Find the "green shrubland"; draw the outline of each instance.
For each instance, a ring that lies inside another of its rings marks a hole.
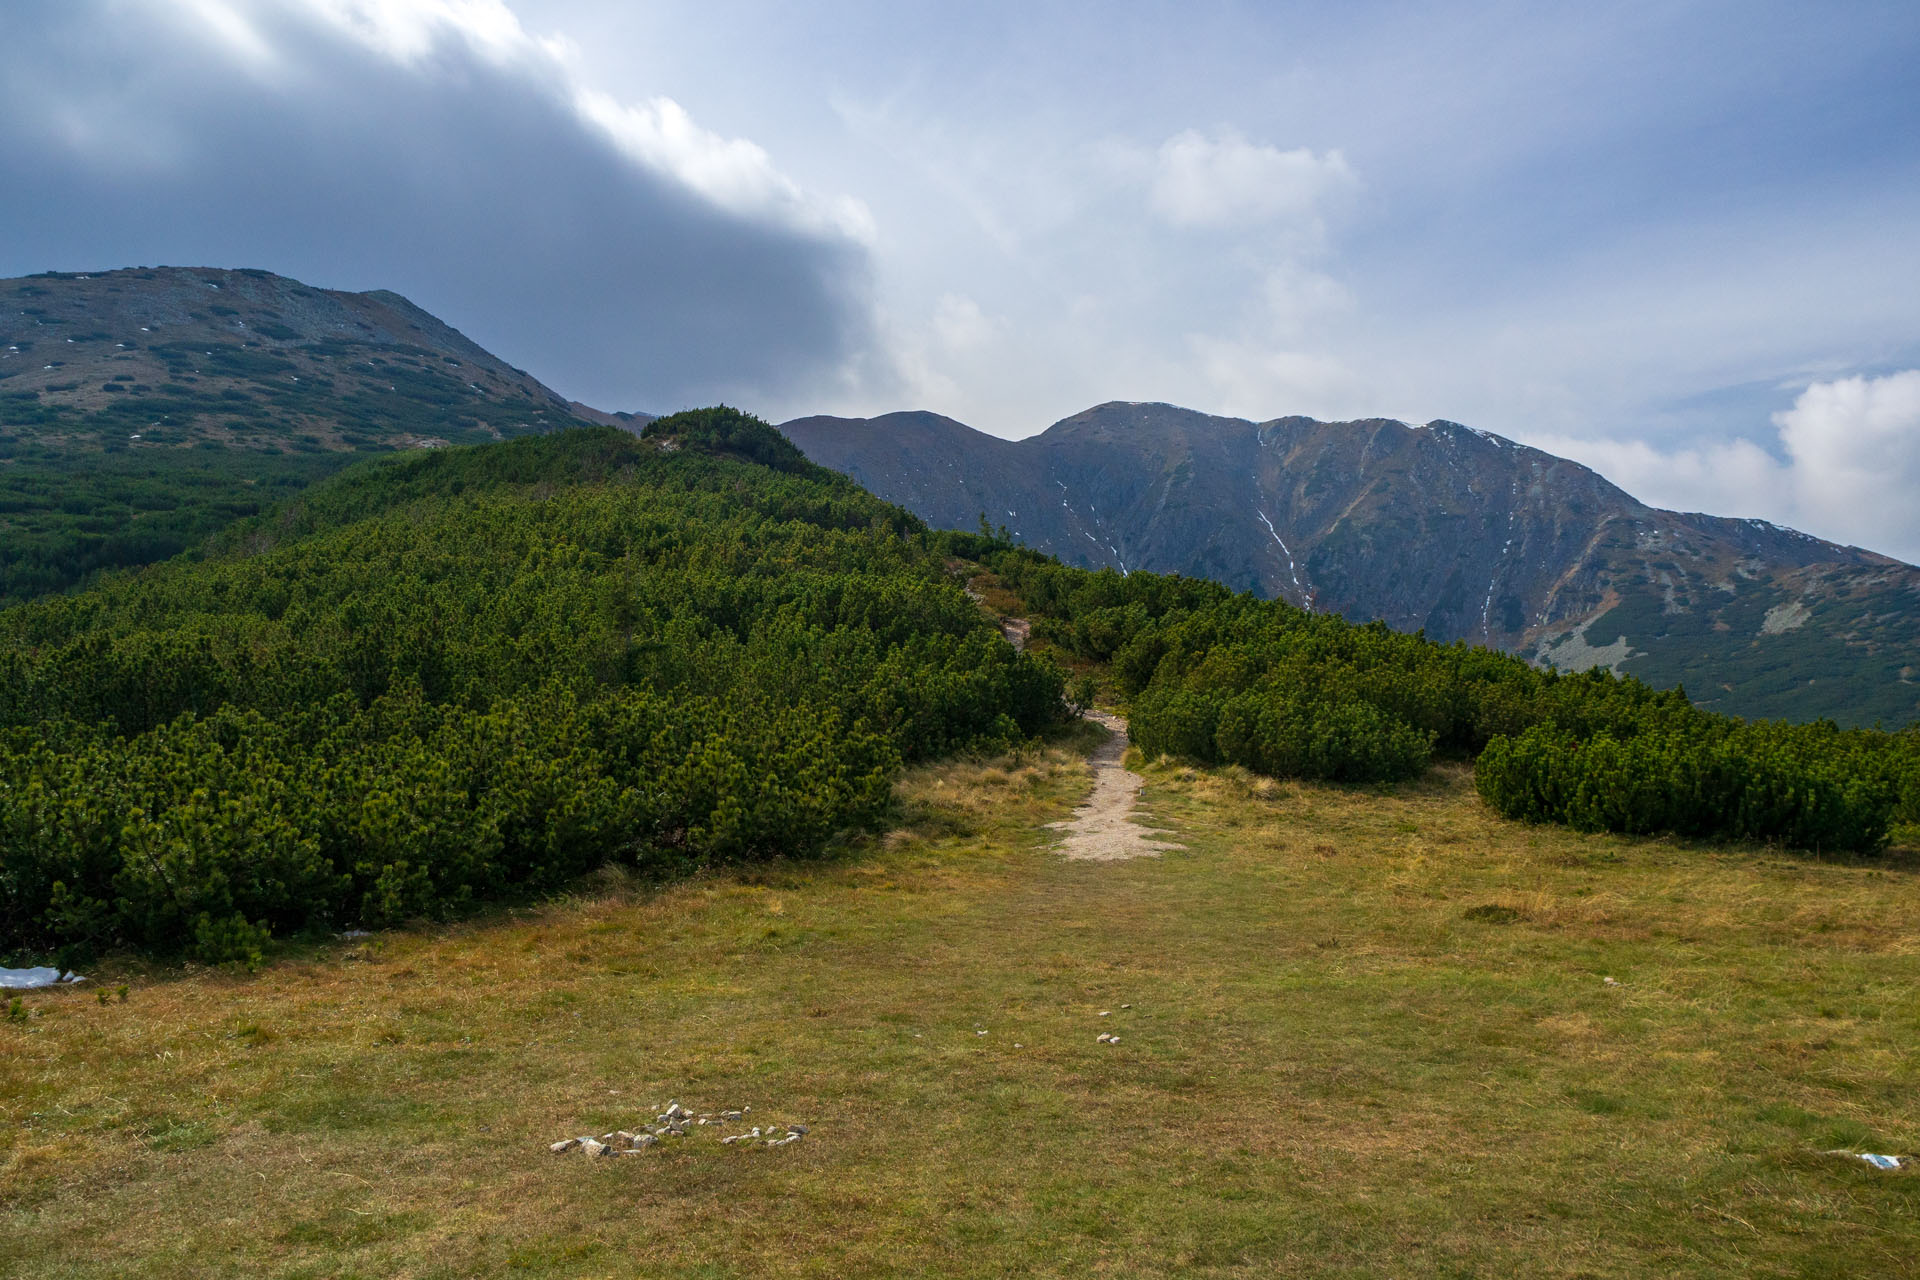
[[[1920,734],[1840,729],[1831,723],[1751,723],[1694,708],[1680,688],[1664,691],[1599,670],[1574,675],[1538,670],[1515,658],[1457,642],[1449,645],[1229,592],[1214,584],[1184,578],[1071,569],[1021,550],[982,543],[974,548],[1038,616],[1034,632],[1078,658],[1105,664],[1116,695],[1128,702],[1133,739],[1148,755],[1243,766],[1269,776],[1344,782],[1391,782],[1418,776],[1434,755],[1475,759],[1479,794],[1500,813],[1527,821],[1564,823],[1580,830],[1770,841],[1813,850],[1868,851],[1884,846],[1894,823],[1920,821]]]
[[[659,420],[640,439],[617,429],[586,429],[364,463],[224,530],[186,559],[0,612],[0,948],[73,957],[117,946],[250,963],[271,935],[462,913],[482,903],[546,893],[609,861],[661,874],[713,861],[818,854],[837,834],[876,823],[902,764],[1025,740],[1092,698],[1096,671],[1146,753],[1288,778],[1375,785],[1419,777],[1435,759],[1474,760],[1478,792],[1499,814],[1595,831],[1768,841],[1815,850],[1872,851],[1920,814],[1920,734],[1744,722],[1698,710],[1684,695],[1605,673],[1557,674],[1487,650],[1348,622],[1181,577],[1074,570],[988,535],[941,533],[805,459],[765,423],[723,407]],[[1032,619],[1034,639],[1080,667],[1071,691],[1051,658],[1013,650],[955,577],[984,564]]]
[[[0,613],[0,933],[8,950],[75,953],[120,945],[247,962],[270,934],[455,913],[492,899],[548,890],[607,860],[655,870],[713,860],[816,854],[836,832],[876,821],[900,763],[1025,739],[1063,715],[1062,673],[1048,661],[1012,651],[948,573],[941,547],[914,518],[815,468],[795,474],[742,460],[786,445],[766,425],[731,412],[695,418],[674,451],[614,429],[589,429],[369,465],[227,533],[197,562],[183,562]]]

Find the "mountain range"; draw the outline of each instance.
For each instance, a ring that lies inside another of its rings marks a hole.
[[[1227,419],[1159,403],[1096,405],[1022,441],[1006,441],[929,412],[793,420],[780,428],[805,454],[939,527],[972,529],[985,520],[1075,566],[1185,573],[1311,608],[1506,650],[1569,670],[1603,665],[1665,687],[1682,683],[1696,703],[1748,716],[1908,724],[1920,715],[1920,568],[1761,522],[1649,508],[1582,465],[1455,423]],[[0,280],[0,604],[71,586],[102,570],[162,560],[363,454],[479,443],[588,423],[639,428],[649,415],[603,412],[563,397],[395,293],[322,290],[266,271],[157,267]]]
[[[1670,512],[1647,506],[1584,466],[1455,422],[1323,421],[1294,416],[1254,423],[1150,402],[1100,404],[1019,442],[997,438],[932,413],[898,413],[870,419],[804,417],[781,428],[809,456],[940,527],[973,528],[982,519],[1075,566],[1185,573],[1312,608],[1510,651],[1570,671],[1601,665],[1665,686],[1682,684],[1696,703],[1741,715],[1899,725],[1920,717],[1920,568],[1759,521]]]

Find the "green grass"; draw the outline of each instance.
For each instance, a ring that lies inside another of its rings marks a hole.
[[[252,978],[207,971],[107,971],[131,996],[102,1006],[88,990],[35,993],[26,1022],[1,1024],[0,1272],[24,1276],[1474,1276],[1912,1275],[1920,1255],[1920,1180],[1821,1152],[1920,1150],[1914,1045],[1920,1042],[1920,877],[1911,853],[1851,864],[1516,827],[1485,812],[1461,769],[1394,792],[1310,787],[1169,767],[1149,769],[1147,808],[1188,847],[1151,862],[1070,865],[1046,853],[1042,824],[1065,814],[1087,785],[1077,753],[1056,750],[1024,759],[926,768],[901,784],[901,828],[826,865],[774,865],[655,887],[604,879],[577,899],[528,914],[294,952]],[[610,1162],[547,1154],[552,1139],[631,1124],[667,1099],[813,1126],[806,1140],[778,1150],[727,1148],[706,1137]]]

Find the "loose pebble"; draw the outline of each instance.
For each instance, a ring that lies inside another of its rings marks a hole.
[[[636,1155],[670,1137],[688,1137],[696,1127],[723,1129],[729,1125],[744,1124],[751,1105],[710,1115],[698,1115],[674,1101],[659,1109],[654,1124],[641,1126],[640,1131],[614,1130],[596,1138],[590,1135],[560,1140],[549,1145],[549,1151],[557,1155],[580,1149],[588,1157]],[[753,1126],[751,1131],[721,1136],[720,1144],[757,1143],[772,1146],[786,1146],[810,1132],[809,1125],[795,1124],[783,1126]]]

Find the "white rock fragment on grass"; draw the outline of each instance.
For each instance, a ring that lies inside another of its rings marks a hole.
[[[1103,1010],[1096,1015],[1103,1018],[1111,1016],[1111,1011]]]
[[[557,1154],[578,1149],[590,1157],[605,1155],[631,1155],[658,1144],[664,1139],[690,1136],[695,1129],[708,1126],[723,1128],[730,1124],[745,1124],[751,1105],[710,1115],[697,1115],[677,1102],[668,1102],[659,1112],[654,1123],[641,1125],[639,1131],[617,1130],[600,1135],[565,1139],[550,1145],[549,1150]],[[754,1126],[751,1132],[720,1136],[722,1145],[742,1143],[781,1145],[797,1140],[809,1131],[806,1125]]]
[[[1616,986],[1620,985],[1617,980],[1610,976],[1605,976],[1602,980],[1604,985],[1609,986]]]
[[[1123,1010],[1130,1010],[1134,1005],[1130,1004],[1124,1004],[1119,1007]]]
[[[1107,1043],[1114,1039],[1110,1034],[1102,1032],[1096,1038],[1098,1043]]]
[[[1843,1149],[1835,1149],[1825,1153],[1860,1160],[1879,1170],[1886,1171],[1897,1171],[1907,1162],[1906,1158],[1886,1154],[1853,1152]]]
[[[984,1036],[989,1033],[985,1030],[976,1030],[975,1034],[978,1036]]]

